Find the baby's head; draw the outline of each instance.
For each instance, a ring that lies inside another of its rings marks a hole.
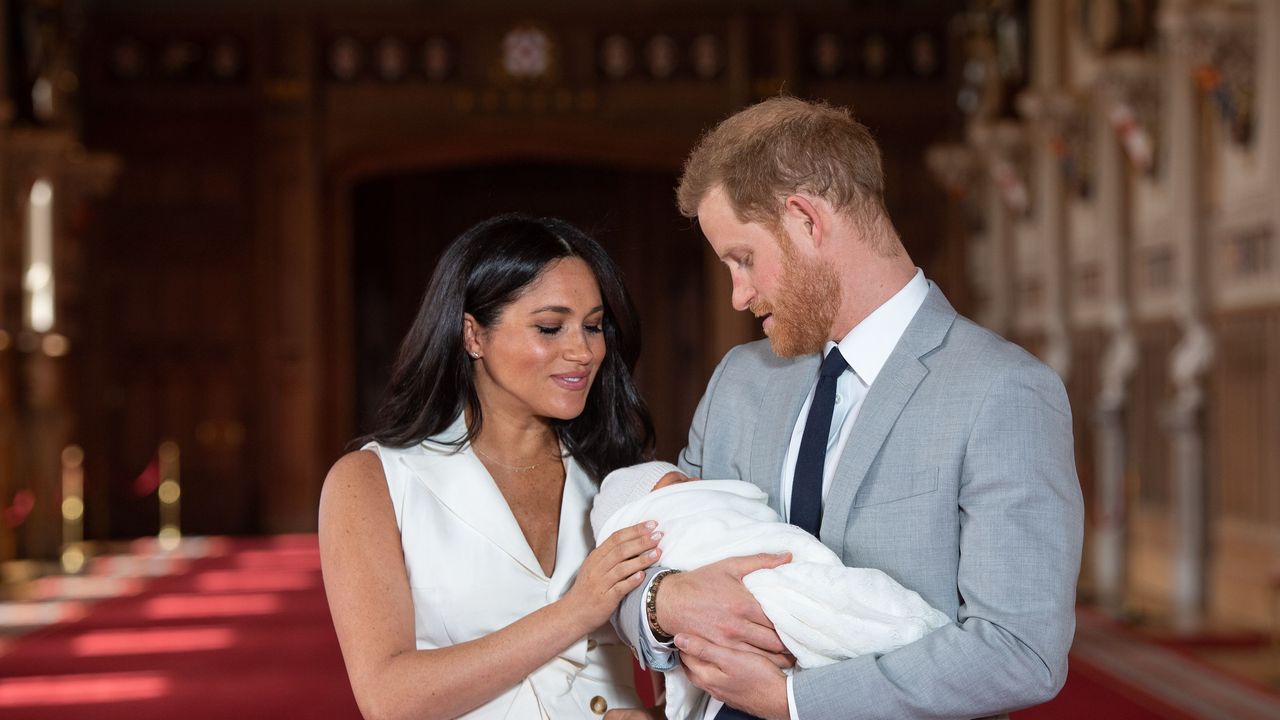
[[[662,462],[649,462],[618,469],[608,474],[602,482],[601,489],[595,499],[590,519],[594,530],[598,533],[612,515],[626,505],[658,489],[689,481],[691,479],[682,473],[673,464]]]
[[[655,491],[667,487],[685,482],[689,482],[691,478],[676,469],[661,476],[657,483],[654,484],[651,491]]]

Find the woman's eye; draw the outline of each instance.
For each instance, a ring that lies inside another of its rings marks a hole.
[[[603,327],[599,324],[589,324],[584,326],[585,331],[592,334],[599,334],[603,332]]]
[[[536,326],[540,334],[549,335],[555,335],[560,331],[561,327],[559,326],[542,326],[538,325],[540,326]]]

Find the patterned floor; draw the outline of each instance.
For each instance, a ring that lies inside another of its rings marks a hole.
[[[358,717],[329,619],[319,573],[318,552],[313,534],[249,539],[197,538],[186,541],[177,552],[161,552],[153,542],[141,541],[94,559],[86,575],[68,577],[7,568],[0,611],[0,719],[157,718],[202,718]],[[1280,676],[1280,649],[1263,645],[1230,649],[1192,648],[1155,640],[1082,608],[1066,687],[1053,702],[1013,714],[1017,720],[1138,719],[1280,719],[1280,694],[1264,678]]]

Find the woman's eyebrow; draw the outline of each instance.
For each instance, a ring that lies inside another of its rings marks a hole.
[[[566,306],[552,305],[548,305],[532,310],[529,314],[536,314],[544,312],[552,312],[567,315],[572,314],[572,309]],[[589,315],[602,311],[605,307],[602,305],[598,305],[587,312],[586,314]]]

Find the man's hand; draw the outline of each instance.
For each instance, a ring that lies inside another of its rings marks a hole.
[[[790,720],[786,686],[786,676],[775,666],[759,654],[731,649],[713,644],[706,639],[692,634],[682,633],[675,638],[686,674],[692,683],[730,706],[767,720]]]
[[[657,601],[658,623],[665,632],[694,634],[722,647],[764,656],[778,668],[791,667],[794,663],[770,622],[754,598],[741,582],[743,577],[757,570],[776,567],[791,561],[790,555],[759,554],[752,556],[731,558],[693,570],[668,576],[659,587]]]

